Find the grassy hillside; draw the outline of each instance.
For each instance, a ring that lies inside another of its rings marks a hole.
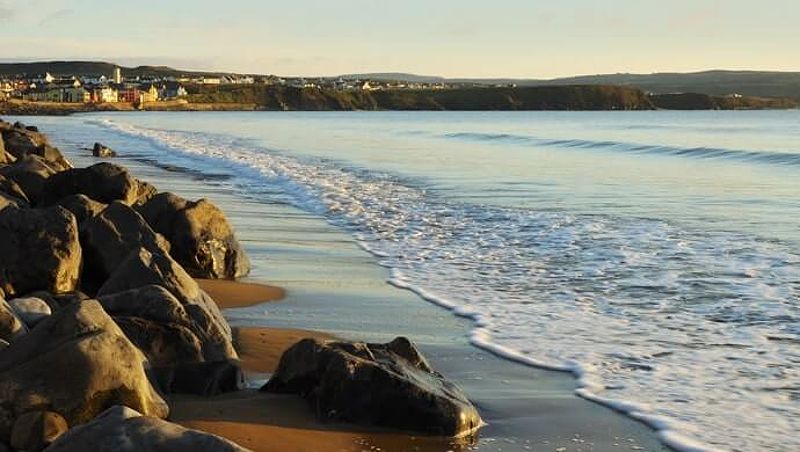
[[[649,99],[641,90],[623,87],[597,86],[530,87],[526,88],[489,88],[430,90],[351,91],[336,91],[313,88],[296,88],[281,86],[261,86],[257,85],[243,86],[230,85],[217,87],[191,87],[188,99],[191,103],[253,103],[266,110],[637,110],[654,108]]]
[[[132,77],[148,75],[169,76],[194,75],[208,75],[212,74],[179,70],[164,66],[151,66],[123,67],[112,63],[104,62],[80,61],[51,61],[47,62],[17,63],[0,63],[0,76],[20,75],[35,76],[48,72],[56,76],[61,75],[94,76],[104,75],[109,76],[113,73],[114,68],[120,67],[124,77]]]

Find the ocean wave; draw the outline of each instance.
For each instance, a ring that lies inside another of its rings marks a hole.
[[[753,162],[767,164],[787,166],[800,166],[800,153],[792,153],[786,152],[745,150],[709,147],[682,147],[641,144],[618,141],[590,140],[576,139],[551,139],[504,133],[487,133],[458,132],[440,135],[441,138],[533,146],[613,151],[634,154],[645,154],[703,159],[721,159],[744,162]]]
[[[578,395],[626,414],[655,428],[670,447],[685,451],[788,449],[800,448],[795,432],[800,430],[800,409],[789,387],[800,387],[799,358],[800,310],[796,302],[800,289],[800,258],[790,247],[743,234],[689,230],[663,221],[478,205],[448,200],[396,176],[327,160],[296,157],[227,136],[143,128],[104,120],[101,125],[194,161],[199,169],[227,169],[239,178],[243,195],[264,196],[324,215],[330,222],[351,231],[363,247],[374,254],[381,265],[391,269],[391,283],[474,322],[470,342],[490,352],[527,365],[570,372],[579,379]],[[749,413],[747,426],[741,422],[742,411]],[[485,139],[508,140],[503,133]]]

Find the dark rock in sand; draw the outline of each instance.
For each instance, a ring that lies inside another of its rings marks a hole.
[[[39,452],[49,445],[68,430],[68,426],[66,421],[60,414],[49,411],[33,411],[24,414],[17,419],[13,426],[10,443],[11,447],[17,450],[29,452]]]
[[[49,178],[58,172],[41,157],[34,155],[28,155],[11,165],[0,167],[0,175],[15,182],[30,201],[36,203],[42,195],[46,184]]]
[[[190,368],[196,363],[218,363],[213,373],[197,382],[206,391],[221,391],[236,389],[219,379],[228,377],[229,371],[238,372],[238,364],[232,361],[238,357],[233,347],[230,327],[222,315],[217,305],[178,264],[167,255],[156,253],[141,248],[132,253],[116,270],[100,289],[97,296],[107,304],[110,310],[119,313],[118,321],[124,323],[134,341],[143,342],[151,335],[172,343],[173,350],[156,350],[146,347],[160,363],[173,352],[187,359],[185,363],[176,363],[163,369],[162,375],[175,374],[168,378],[165,387],[174,392],[187,392],[196,393],[198,386],[180,377],[189,374],[180,372],[183,367]],[[151,288],[138,292],[124,293],[136,289],[141,289],[149,286],[161,286],[173,296],[175,300],[163,296],[162,292]],[[169,329],[159,322],[163,319],[172,319],[176,321]],[[192,350],[198,347],[202,352],[202,358]],[[130,317],[127,321],[120,320],[126,312]],[[174,304],[176,299],[185,313]],[[189,332],[200,342],[195,343]],[[212,364],[203,364],[211,370]],[[115,295],[121,299],[114,299]]]
[[[27,328],[25,324],[18,316],[11,306],[0,296],[0,339],[8,343],[12,342],[19,337],[27,333]]]
[[[44,209],[23,209],[8,207],[0,211],[0,287],[8,297],[39,290],[55,293],[75,292],[81,270],[81,250],[75,217],[61,206]]]
[[[109,204],[115,201],[121,201],[128,205],[143,202],[152,197],[156,192],[155,188],[150,184],[137,180],[123,167],[109,163],[101,163],[85,168],[76,168],[61,172],[50,178],[45,188],[44,205],[51,205],[70,195],[83,194],[96,201]]]
[[[242,381],[242,376],[228,337],[220,332],[221,328],[209,328],[214,321],[200,311],[191,315],[178,299],[163,287],[151,285],[97,298],[106,310],[110,314],[132,342],[145,353],[163,389],[171,392],[210,395],[238,390]]]
[[[473,431],[481,425],[480,415],[461,390],[432,369],[416,347],[407,338],[398,338],[386,344],[323,342],[313,339],[304,339],[287,350],[281,358],[277,371],[261,391],[301,394],[311,401],[320,418],[352,422],[358,422],[448,436],[457,436]]]
[[[247,275],[250,270],[250,262],[234,235],[233,230],[222,211],[210,202],[204,199],[194,202],[188,201],[171,193],[161,193],[152,198],[137,209],[153,228],[167,238],[172,246],[171,254],[193,277],[213,279],[234,279]]]
[[[95,142],[92,149],[92,153],[94,157],[105,158],[109,158],[116,157],[117,153],[110,148],[100,143]]]
[[[116,406],[107,410],[91,422],[75,427],[62,436],[48,448],[46,452],[138,452],[143,451],[176,452],[200,451],[207,452],[246,452],[247,450],[221,437],[200,431],[190,429],[159,419],[142,415],[136,411],[124,406]]]
[[[126,405],[152,416],[167,417],[168,407],[149,381],[145,370],[146,358],[126,337],[97,301],[88,300],[67,306],[41,322],[27,334],[16,340],[0,354],[0,441],[9,441],[12,427],[19,417],[31,411],[45,410],[59,413],[70,426],[88,422],[113,405]]]
[[[169,255],[169,243],[161,236],[153,231],[145,220],[129,206],[119,201],[114,201],[100,213],[84,221],[80,229],[80,239],[84,253],[84,282],[99,287],[132,252],[142,247],[152,252]]]
[[[82,194],[77,194],[75,195],[71,195],[61,199],[58,204],[71,212],[75,216],[79,226],[86,220],[99,214],[106,209],[107,205],[94,200]]]

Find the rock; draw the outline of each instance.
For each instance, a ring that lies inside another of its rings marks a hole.
[[[23,414],[19,417],[13,425],[10,444],[12,448],[28,452],[37,452],[42,450],[49,445],[66,432],[69,428],[65,419],[57,413],[49,411],[34,411]]]
[[[51,146],[45,136],[37,131],[33,131],[23,127],[16,127],[9,130],[3,130],[2,135],[5,145],[6,152],[18,159],[22,159],[27,156],[34,155],[41,157],[59,171],[62,171],[73,167],[70,163],[57,148]]]
[[[247,275],[250,270],[250,262],[235,237],[232,228],[221,210],[205,199],[195,202],[190,202],[171,193],[163,193],[156,195],[137,209],[153,228],[157,232],[165,236],[172,246],[171,254],[193,277],[215,279],[233,279]]]
[[[0,134],[0,165],[5,165],[13,163],[16,161],[16,158],[12,155],[8,153],[5,149],[4,140],[3,142],[2,134]]]
[[[15,182],[11,179],[7,178],[4,176],[0,175],[0,192],[4,193],[9,196],[15,198],[16,200],[23,201],[24,204],[29,204],[29,200],[27,196],[20,186]]]
[[[44,209],[22,209],[10,207],[0,211],[0,286],[8,297],[39,290],[57,293],[75,292],[81,271],[81,250],[75,217],[61,206]]]
[[[0,167],[0,175],[11,180],[23,191],[26,196],[32,203],[36,203],[42,196],[47,180],[58,171],[42,158],[35,155],[27,155],[11,165]]]
[[[0,352],[1,352],[10,345],[9,342],[6,341],[2,339],[0,339]],[[2,450],[1,448],[0,450]]]
[[[108,158],[116,157],[117,153],[110,148],[100,143],[96,142],[93,147],[92,151],[93,157]]]
[[[27,328],[25,324],[17,315],[11,306],[2,298],[0,298],[0,339],[8,343],[12,342],[17,338],[23,335],[27,332]]]
[[[12,425],[22,415],[30,411],[45,410],[60,413],[70,426],[88,422],[109,407],[122,404],[152,416],[166,417],[168,413],[167,405],[151,384],[146,373],[146,358],[128,339],[95,299],[69,305],[42,321],[29,333],[13,342],[0,356],[0,442],[9,440]]]
[[[42,299],[34,297],[28,297],[9,300],[8,303],[20,319],[30,328],[32,328],[39,322],[52,314],[51,307]]]
[[[80,227],[80,239],[84,253],[84,282],[97,288],[101,285],[132,252],[142,247],[152,252],[169,255],[169,243],[161,236],[155,233],[141,216],[127,205],[119,201],[114,201],[100,213],[88,219]]]
[[[153,253],[141,247],[138,251],[131,253],[99,290],[97,295],[100,297],[150,285],[157,285],[162,286],[178,299],[191,316],[200,315],[196,320],[208,317],[230,338],[230,328],[224,319],[216,303],[203,291],[192,277],[187,274],[183,268],[168,255]]]
[[[211,395],[238,390],[242,382],[241,371],[228,337],[217,328],[208,328],[212,320],[205,316],[200,316],[200,322],[191,316],[180,302],[168,291],[160,286],[151,285],[114,294],[97,297],[100,302],[134,344],[145,353],[160,383],[160,387],[170,392]]]
[[[61,172],[49,179],[45,189],[45,197],[43,201],[44,205],[51,205],[56,203],[66,196],[77,194],[83,194],[96,201],[108,204],[118,200],[130,205],[140,202],[144,202],[156,193],[155,187],[134,178],[124,167],[104,162],[85,168],[76,168]]]
[[[62,436],[48,448],[46,452],[138,452],[143,451],[176,452],[200,451],[207,452],[246,452],[247,450],[223,438],[207,433],[182,427],[160,419],[144,416],[132,409],[122,406],[115,406],[107,410],[89,423],[75,427]]]
[[[74,194],[61,199],[57,204],[68,210],[75,215],[79,227],[84,221],[97,215],[105,209],[107,205],[93,200],[85,195],[79,194]]]
[[[387,344],[376,344],[333,342],[321,342],[314,339],[304,339],[287,350],[281,358],[277,371],[261,391],[301,394],[315,405],[319,418],[353,422],[361,422],[446,436],[464,435],[480,427],[481,420],[477,411],[460,389],[432,369],[414,345],[407,338],[398,338]]]

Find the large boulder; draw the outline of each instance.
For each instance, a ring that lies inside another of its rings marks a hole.
[[[21,201],[25,204],[29,204],[29,200],[27,196],[20,186],[13,180],[1,175],[0,176],[0,194],[4,194],[13,198],[16,200]]]
[[[4,142],[1,133],[0,135],[0,166],[10,164],[16,161],[16,158],[5,150]]]
[[[205,198],[193,203],[171,193],[161,193],[152,198],[137,209],[153,228],[167,238],[172,246],[171,254],[193,277],[213,279],[233,279],[247,275],[250,270],[250,262],[236,239],[232,228],[222,211]]]
[[[31,202],[35,203],[39,201],[45,189],[46,183],[50,177],[57,173],[57,170],[42,158],[36,155],[27,155],[14,163],[0,168],[0,175],[13,181],[22,191]]]
[[[171,293],[161,286],[150,285],[110,295],[99,296],[98,300],[121,328],[130,340],[145,353],[163,389],[168,391],[209,395],[238,390],[242,381],[241,371],[227,335],[221,333],[220,328],[211,327],[214,322],[201,312],[190,313],[193,309],[188,310]]]
[[[188,429],[160,419],[142,415],[133,409],[123,406],[115,406],[107,410],[91,422],[75,427],[63,435],[48,448],[46,452],[138,452],[143,451],[176,452],[198,451],[209,452],[246,452],[247,450],[221,437],[200,431]]]
[[[45,209],[23,209],[8,207],[0,211],[0,287],[9,297],[39,290],[44,290],[55,294],[75,291],[81,271],[81,250],[77,225],[74,215],[59,206]]]
[[[469,433],[480,427],[482,422],[477,411],[460,389],[433,370],[418,350],[408,339],[398,338],[386,344],[347,343],[343,342],[322,342],[315,339],[304,339],[287,350],[281,358],[277,371],[261,391],[299,394],[309,399],[315,407],[320,418],[352,422],[361,422],[446,436],[457,436]]]
[[[100,213],[84,221],[80,229],[80,239],[84,253],[84,283],[95,284],[95,288],[100,286],[132,252],[142,247],[152,252],[164,254],[169,254],[169,243],[161,236],[153,231],[145,220],[135,211],[127,205],[119,201],[114,201]]]
[[[50,178],[45,188],[45,195],[42,202],[47,205],[54,204],[66,196],[77,194],[83,194],[94,200],[108,204],[118,200],[130,205],[146,201],[156,193],[155,188],[148,183],[137,180],[123,167],[104,162],[85,168],[76,168],[61,172]]]
[[[29,452],[37,452],[42,450],[63,434],[69,429],[66,421],[60,414],[49,411],[33,411],[21,415],[14,423],[12,430],[10,445],[17,450]]]
[[[82,194],[74,194],[61,199],[58,204],[74,214],[78,223],[80,226],[84,221],[97,215],[106,209],[107,205],[96,201]]]
[[[5,146],[5,151],[17,159],[21,159],[30,155],[35,155],[42,158],[51,164],[55,168],[60,171],[68,169],[72,167],[70,163],[57,148],[50,145],[45,135],[25,127],[16,126],[2,131],[2,135]]]
[[[19,317],[11,306],[0,296],[0,340],[2,340],[9,343],[27,332],[27,328],[24,322]]]
[[[238,374],[238,364],[233,361],[238,358],[233,346],[231,329],[216,304],[179,265],[167,254],[154,253],[142,247],[128,256],[97,292],[97,297],[104,300],[112,311],[118,312],[121,318],[127,313],[130,319],[124,322],[134,338],[141,336],[145,342],[148,334],[162,337],[166,340],[182,342],[180,350],[186,352],[195,346],[184,347],[194,341],[186,332],[191,332],[200,342],[202,358],[191,353],[184,355],[187,360],[172,367],[176,373],[169,378],[164,387],[174,392],[211,393],[234,389],[228,382]],[[172,301],[152,291],[140,291],[141,298],[135,293],[124,293],[136,289],[141,289],[149,286],[160,286],[170,293],[186,312],[176,310]],[[160,311],[159,315],[170,313],[166,318],[182,321],[173,329],[164,329],[158,316],[152,318],[147,310],[152,308]],[[192,379],[202,382],[199,387],[192,383]],[[209,373],[214,373],[202,379],[201,375]],[[115,295],[122,299],[108,300]],[[157,321],[147,321],[148,317]],[[131,307],[124,308],[127,303]],[[165,352],[165,356],[172,352]]]
[[[151,416],[166,417],[168,413],[167,405],[151,384],[146,373],[147,359],[128,339],[95,299],[69,305],[41,322],[27,334],[13,342],[0,355],[0,441],[8,441],[13,423],[22,415],[30,411],[43,410],[59,413],[72,426],[89,421],[106,409],[115,405],[126,405]]]

